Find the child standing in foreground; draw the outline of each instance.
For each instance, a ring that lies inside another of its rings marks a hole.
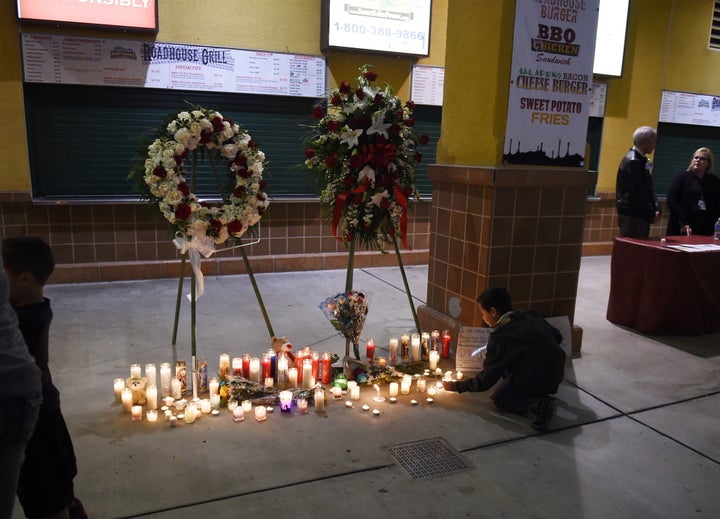
[[[86,517],[81,504],[74,496],[73,479],[77,473],[76,460],[72,442],[61,411],[59,391],[53,384],[49,367],[49,330],[53,315],[49,300],[44,295],[44,286],[54,269],[54,258],[50,247],[41,239],[32,237],[5,238],[2,245],[2,258],[9,282],[10,302],[16,311],[20,330],[30,352],[41,371],[42,393],[43,400],[35,430],[26,448],[25,459],[20,474],[17,494],[26,516],[30,518],[40,517],[63,518]]]

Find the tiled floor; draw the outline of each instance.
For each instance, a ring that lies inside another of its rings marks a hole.
[[[439,393],[433,405],[409,406],[409,394],[396,404],[372,402],[375,390],[365,389],[353,410],[331,400],[324,414],[270,414],[268,421],[234,423],[226,413],[172,429],[165,423],[132,422],[113,401],[112,379],[127,374],[131,363],[161,362],[189,357],[189,308],[183,300],[177,347],[170,344],[177,283],[173,280],[49,286],[47,290],[56,314],[51,333],[53,375],[63,397],[63,409],[75,443],[79,465],[76,490],[92,518],[131,517],[365,517],[674,518],[720,517],[720,335],[689,338],[643,336],[605,321],[609,281],[609,256],[582,259],[575,322],[584,328],[582,355],[567,361],[566,378],[559,391],[560,406],[551,431],[538,436],[524,419],[497,412],[486,394]],[[256,275],[275,333],[288,336],[295,345],[343,353],[344,343],[317,308],[321,300],[345,287],[344,270]],[[206,277],[206,294],[198,300],[197,348],[215,370],[219,353],[259,353],[269,346],[268,332],[246,276]],[[363,338],[375,337],[378,345],[414,327],[398,268],[372,268],[355,271],[354,286],[373,294]],[[384,446],[442,437],[474,467],[470,470],[423,480],[411,480],[394,464]],[[411,267],[406,269],[417,305],[426,297],[427,267]],[[377,418],[359,408],[364,402],[381,410]]]

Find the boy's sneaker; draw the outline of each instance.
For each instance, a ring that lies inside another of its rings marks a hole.
[[[536,419],[531,424],[534,429],[540,431],[545,431],[553,418],[554,418],[557,406],[556,400],[554,397],[546,396],[541,398],[539,405]]]

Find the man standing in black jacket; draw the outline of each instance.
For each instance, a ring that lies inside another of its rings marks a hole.
[[[618,217],[618,222],[621,237],[644,238],[649,237],[650,225],[658,219],[660,212],[654,192],[651,173],[652,165],[648,160],[646,156],[654,151],[657,140],[657,134],[654,128],[647,126],[641,126],[633,134],[633,146],[620,163],[616,181],[616,201]]]
[[[545,430],[555,413],[556,401],[550,394],[556,393],[564,375],[565,354],[560,346],[561,334],[544,319],[532,312],[513,311],[509,292],[503,287],[491,287],[482,292],[477,300],[483,320],[493,329],[489,336],[483,370],[473,378],[468,380],[443,382],[444,390],[461,392],[479,392],[489,390],[502,378],[501,382],[490,397],[499,409],[522,415],[531,415],[534,419],[532,426],[538,430]]]

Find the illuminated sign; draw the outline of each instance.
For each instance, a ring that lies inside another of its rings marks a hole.
[[[87,25],[102,28],[136,31],[158,32],[157,0],[17,0],[17,10],[19,22],[62,25]]]

